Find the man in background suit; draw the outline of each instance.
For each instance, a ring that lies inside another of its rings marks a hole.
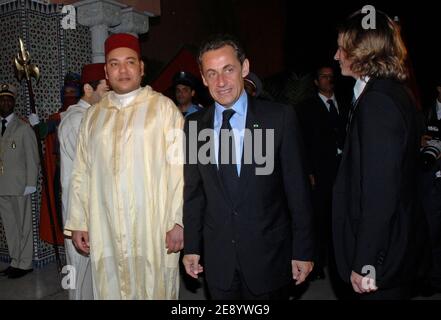
[[[315,268],[311,275],[312,279],[321,279],[325,277],[323,267],[327,265],[328,259],[332,261],[332,238],[331,233],[332,189],[344,145],[347,109],[343,102],[337,99],[334,92],[334,72],[331,66],[323,66],[316,69],[314,81],[318,93],[298,106],[297,111],[302,129],[308,163],[308,172],[313,194],[314,219],[316,242]]]
[[[0,214],[4,228],[11,262],[8,268],[0,272],[0,274],[12,278],[19,278],[32,271],[33,246],[32,225],[31,194],[36,191],[39,161],[38,148],[35,134],[29,125],[17,117],[14,113],[16,90],[11,84],[1,84],[0,91],[0,114],[2,127],[0,141]]]
[[[245,93],[243,79],[249,73],[249,62],[238,42],[229,36],[216,36],[202,45],[199,54],[199,63],[203,80],[216,104],[187,118],[185,129],[189,151],[184,169],[184,256],[183,261],[186,271],[192,277],[197,278],[199,273],[205,270],[209,290],[213,299],[281,299],[293,278],[298,285],[303,282],[312,269],[313,241],[311,220],[312,214],[299,127],[292,107],[256,100]],[[259,143],[266,158],[263,164],[255,158]],[[198,141],[195,132],[206,138]],[[202,158],[205,154],[209,159],[208,163]],[[211,150],[206,154],[207,144]],[[205,265],[200,264],[201,255]],[[260,139],[257,131],[263,133]]]

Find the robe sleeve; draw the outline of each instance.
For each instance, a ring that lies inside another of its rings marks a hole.
[[[62,202],[63,222],[67,221],[67,208],[73,162],[75,158],[76,147],[79,128],[82,120],[83,113],[72,111],[66,115],[61,122],[58,128],[58,138],[60,149],[60,175],[62,195]],[[71,236],[70,232],[65,233],[66,235]]]
[[[182,217],[183,219],[183,192],[184,182],[183,178],[184,144],[184,135],[183,131],[184,119],[182,115],[170,99],[166,104],[165,112],[165,118],[164,133],[166,137],[166,141],[167,163],[169,175],[168,177],[167,190],[168,217],[167,224],[167,230],[171,230],[174,226],[176,224],[183,226]]]
[[[83,121],[80,127],[76,149],[76,156],[74,162],[71,179],[67,206],[68,210],[67,217],[68,217],[65,225],[64,232],[66,235],[70,235],[72,231],[88,231],[87,221],[89,205],[89,169],[87,153],[88,148],[87,145],[87,125],[88,121]],[[85,118],[86,119],[88,113],[86,113]]]

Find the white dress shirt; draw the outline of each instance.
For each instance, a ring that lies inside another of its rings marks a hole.
[[[358,99],[362,93],[366,85],[370,79],[371,78],[367,76],[363,76],[365,77],[358,78],[354,86],[353,93],[354,91],[354,101],[358,100]]]
[[[333,95],[329,98],[320,93],[318,93],[319,96],[324,103],[329,113],[330,107],[328,100],[331,99],[333,101],[336,108],[338,114],[340,113],[337,101],[335,97],[335,95]]]

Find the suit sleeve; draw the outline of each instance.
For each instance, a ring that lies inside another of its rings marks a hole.
[[[39,157],[38,146],[36,136],[32,129],[27,125],[24,131],[24,138],[23,136],[26,162],[26,186],[36,187],[38,178],[39,168]]]
[[[284,188],[291,217],[293,240],[292,248],[293,248],[292,256],[294,260],[309,261],[313,259],[314,248],[313,237],[312,210],[310,192],[306,176],[304,150],[299,127],[295,113],[292,107],[286,106],[283,121],[283,129],[280,153],[281,164],[282,168]]]
[[[197,121],[187,120],[185,123],[184,130],[186,138],[186,161],[184,167],[184,208],[183,212],[184,234],[184,250],[185,254],[201,254],[202,232],[202,219],[206,204],[205,195],[203,187],[203,182],[198,168],[198,164],[189,160],[192,158],[189,153],[190,151],[194,151],[190,144],[194,144],[198,142],[193,140],[198,137],[191,137],[189,134],[189,127],[197,124]]]
[[[364,97],[359,106],[359,115],[357,119],[360,143],[361,197],[360,201],[361,215],[358,225],[356,237],[356,250],[353,265],[353,270],[360,274],[364,266],[371,265],[375,267],[379,251],[387,249],[392,219],[398,202],[402,163],[405,145],[403,141],[405,136],[403,119],[393,101],[385,95],[377,92],[369,92]]]

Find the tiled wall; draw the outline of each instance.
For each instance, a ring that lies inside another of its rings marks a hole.
[[[0,1],[0,69],[0,82],[13,83],[18,89],[17,105],[15,112],[25,118],[29,113],[29,104],[25,82],[21,84],[15,79],[12,61],[18,50],[18,38],[22,37],[31,56],[32,62],[40,68],[41,78],[38,85],[33,81],[34,93],[40,119],[44,120],[51,114],[58,111],[61,104],[60,93],[65,73],[69,71],[80,73],[82,65],[91,62],[91,41],[89,28],[77,24],[75,29],[63,29],[61,23],[62,15],[60,6],[45,4],[45,1],[17,0],[13,1]],[[41,177],[37,192],[33,197],[33,213],[34,263],[35,267],[39,267],[55,259],[52,246],[39,239],[39,211],[41,195]],[[0,219],[0,260],[8,262],[7,246],[3,228]]]

